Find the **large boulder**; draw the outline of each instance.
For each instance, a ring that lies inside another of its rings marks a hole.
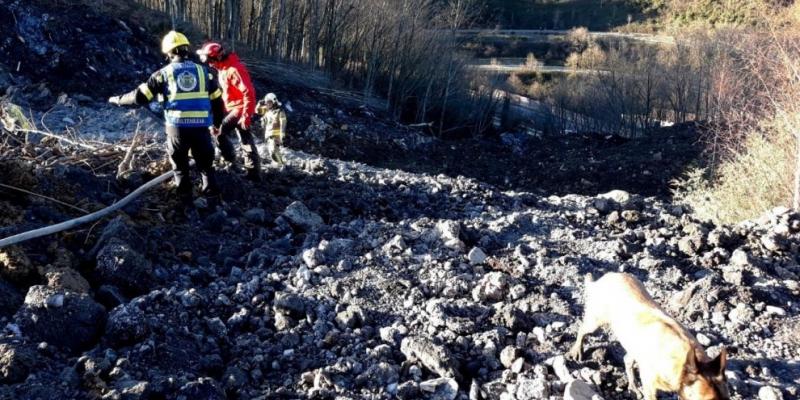
[[[106,318],[106,310],[88,295],[56,289],[41,285],[37,285],[30,288],[25,298],[24,303],[14,318],[24,336],[30,340],[40,342],[46,342],[53,345],[67,348],[73,351],[85,349],[94,344],[105,326]]]
[[[44,275],[48,286],[57,289],[82,293],[88,293],[91,287],[86,279],[81,276],[78,272],[71,268],[56,268],[52,267],[45,270]]]
[[[114,308],[109,314],[105,330],[104,340],[108,341],[110,345],[115,347],[137,343],[147,336],[149,329],[145,314],[134,302],[120,305]]]
[[[411,336],[403,339],[401,343],[401,353],[410,361],[418,361],[424,366],[441,377],[448,378],[461,378],[458,369],[458,362],[446,348],[436,344],[424,337],[418,336]]]
[[[312,231],[317,229],[324,225],[323,219],[317,214],[311,211],[301,202],[295,201],[288,206],[282,215],[292,225],[306,231]]]
[[[128,243],[113,237],[97,254],[97,260],[96,272],[102,281],[119,287],[129,294],[141,294],[151,289],[154,285],[153,271],[151,263]]]
[[[117,239],[129,244],[132,247],[138,251],[144,251],[144,240],[129,223],[125,217],[121,215],[111,220],[102,231],[99,238],[90,252],[90,255],[95,255],[113,239]]]
[[[622,209],[630,209],[638,207],[641,200],[637,195],[633,195],[623,190],[613,190],[606,193],[598,195],[597,198],[612,202],[608,206],[609,210],[615,205]],[[595,202],[595,206],[598,207],[598,202]]]

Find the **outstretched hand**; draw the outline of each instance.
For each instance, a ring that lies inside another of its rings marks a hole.
[[[120,104],[120,96],[112,96],[108,98],[108,103],[113,104],[119,106]]]

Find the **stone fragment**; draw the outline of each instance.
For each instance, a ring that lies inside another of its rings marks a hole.
[[[293,225],[305,231],[313,231],[324,225],[323,219],[317,214],[311,211],[301,202],[295,201],[286,208],[282,215],[285,218]]]
[[[418,361],[424,366],[441,377],[459,377],[458,368],[458,362],[445,347],[435,344],[430,340],[424,337],[418,336],[410,336],[403,339],[401,343],[401,352],[407,359]]]

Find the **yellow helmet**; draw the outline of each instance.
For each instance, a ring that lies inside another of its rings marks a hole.
[[[184,34],[175,31],[171,31],[166,34],[162,40],[162,44],[161,47],[162,53],[166,54],[178,47],[183,46],[189,46],[190,44],[188,40]]]

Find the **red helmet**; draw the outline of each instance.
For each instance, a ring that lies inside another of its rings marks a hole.
[[[210,42],[205,44],[196,52],[200,58],[201,62],[213,61],[220,60],[224,53],[224,49],[220,43],[214,42]]]

